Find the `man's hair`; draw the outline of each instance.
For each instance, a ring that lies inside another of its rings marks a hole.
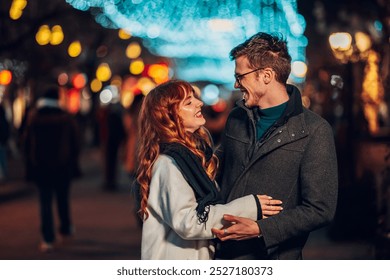
[[[231,60],[234,60],[242,56],[246,56],[252,68],[254,69],[262,67],[268,67],[273,69],[276,74],[276,80],[281,83],[286,84],[289,75],[291,70],[291,57],[288,52],[287,46],[287,42],[281,34],[270,34],[262,32],[259,32],[248,39],[231,50],[230,55]]]

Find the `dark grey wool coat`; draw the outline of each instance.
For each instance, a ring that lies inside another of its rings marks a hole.
[[[220,162],[220,175],[218,179],[223,195],[227,202],[239,197],[249,194],[266,194],[283,201],[283,211],[278,215],[257,221],[263,237],[244,241],[237,241],[221,242],[217,254],[217,258],[238,259],[302,259],[302,251],[310,232],[327,224],[333,219],[336,210],[338,188],[337,163],[333,133],[329,124],[321,117],[303,107],[299,90],[292,85],[288,85],[287,90],[290,96],[285,112],[277,122],[260,140],[256,142],[256,109],[249,109],[244,106],[242,101],[238,101],[238,107],[234,108],[230,114],[227,121],[221,144],[217,151]]]

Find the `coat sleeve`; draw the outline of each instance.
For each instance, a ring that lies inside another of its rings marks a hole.
[[[196,211],[197,204],[194,193],[192,189],[184,178],[177,166],[175,161],[171,157],[164,155],[160,155],[153,168],[152,179],[150,186],[150,191],[148,201],[148,210],[159,217],[163,223],[168,224],[181,238],[189,240],[192,239],[212,239],[214,237],[210,229],[214,227],[219,228],[223,227],[222,220],[224,214],[229,214],[247,217],[256,221],[258,212],[256,201],[254,195],[248,195],[224,205],[219,204],[210,206],[208,221],[205,223],[199,223]]]
[[[312,134],[305,151],[301,162],[299,178],[301,190],[301,204],[294,208],[285,210],[281,213],[270,218],[257,221],[261,230],[265,243],[268,248],[278,245],[290,238],[305,234],[321,227],[331,222],[334,217],[336,208],[338,187],[337,168],[337,161],[332,130],[328,123],[322,122]]]

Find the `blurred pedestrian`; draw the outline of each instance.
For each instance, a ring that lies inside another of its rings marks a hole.
[[[0,181],[6,179],[8,171],[7,160],[7,149],[8,141],[10,134],[10,126],[8,121],[6,115],[5,109],[3,103],[0,103]]]
[[[138,117],[144,95],[140,94],[136,95],[132,104],[125,112],[123,116],[123,123],[125,131],[126,136],[125,143],[124,157],[123,162],[124,168],[131,182],[135,181],[136,172],[138,163],[137,162],[136,152],[137,148],[138,138]]]
[[[102,151],[103,161],[103,174],[104,176],[103,189],[107,191],[115,191],[118,187],[118,153],[125,139],[125,131],[123,123],[123,106],[118,102],[114,103],[111,103],[100,108],[98,112],[98,119],[100,130],[100,143]]]
[[[72,178],[78,175],[79,171],[78,158],[80,149],[77,124],[73,117],[67,112],[60,108],[59,101],[59,92],[57,87],[50,87],[44,93],[42,97],[37,100],[36,107],[30,114],[28,119],[24,137],[24,148],[27,165],[27,177],[36,183],[39,193],[40,216],[41,226],[42,241],[39,248],[44,252],[52,250],[56,238],[52,205],[53,196],[56,196],[57,208],[59,219],[59,232],[61,239],[66,239],[72,236],[74,230],[71,219],[70,198],[70,187]]]

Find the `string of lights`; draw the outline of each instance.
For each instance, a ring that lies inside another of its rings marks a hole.
[[[92,13],[98,23],[107,28],[121,28],[135,36],[143,38],[144,44],[152,53],[173,59],[176,76],[190,81],[199,80],[206,80],[220,83],[233,84],[233,63],[228,60],[229,51],[235,46],[259,31],[270,32],[281,32],[286,38],[289,45],[289,51],[293,61],[305,61],[305,49],[307,45],[307,38],[303,35],[306,25],[305,19],[298,13],[296,0],[186,0],[150,0],[67,0],[74,8]],[[302,77],[290,76],[297,82],[302,82]]]

